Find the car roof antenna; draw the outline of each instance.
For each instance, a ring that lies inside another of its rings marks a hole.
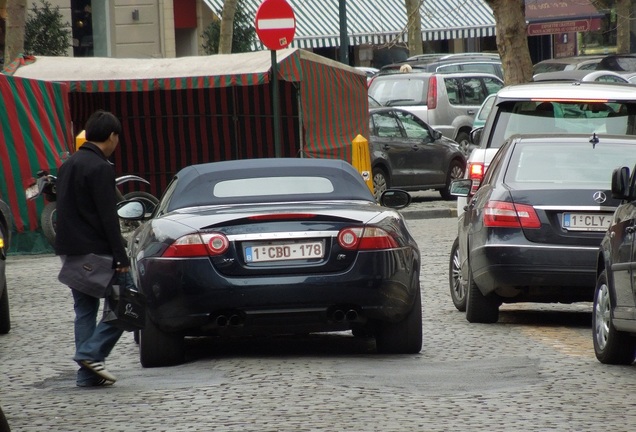
[[[594,132],[592,136],[589,141],[592,144],[593,148],[594,149],[596,145],[597,144],[599,143],[599,139],[595,132]]]

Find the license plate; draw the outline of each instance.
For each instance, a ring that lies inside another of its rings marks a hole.
[[[600,214],[578,213],[563,213],[562,227],[567,230],[590,231],[606,231],[611,224],[612,216],[611,214]]]
[[[322,258],[324,255],[324,241],[313,241],[311,242],[280,242],[262,243],[249,245],[244,248],[245,260],[250,263],[257,262],[279,261],[305,259]]]
[[[26,198],[30,200],[31,199],[35,198],[39,193],[39,188],[37,183],[28,187],[25,191]]]

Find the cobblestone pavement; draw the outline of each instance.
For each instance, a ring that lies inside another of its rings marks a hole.
[[[424,347],[419,355],[389,356],[376,354],[373,339],[354,338],[348,333],[255,339],[221,342],[204,338],[188,340],[188,363],[170,368],[143,369],[138,362],[138,350],[130,333],[125,333],[109,359],[109,368],[120,380],[111,388],[79,389],[74,384],[71,292],[56,280],[60,262],[53,256],[9,256],[8,280],[13,322],[11,333],[0,337],[0,403],[14,431],[397,431],[630,431],[636,423],[632,391],[636,386],[636,368],[603,366],[594,359],[590,331],[590,304],[503,306],[499,324],[471,326],[453,306],[448,293],[447,271],[450,247],[456,231],[455,218],[409,218],[409,224],[422,250],[421,286],[423,291]]]

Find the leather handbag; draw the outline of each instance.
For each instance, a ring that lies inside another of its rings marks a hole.
[[[144,294],[138,291],[129,273],[120,273],[117,277],[115,283],[105,301],[102,321],[126,331],[133,331],[143,329],[145,325],[146,315],[146,298]]]
[[[113,257],[108,255],[91,254],[82,255],[67,255],[62,257],[63,264],[58,276],[58,280],[62,283],[76,290],[96,298],[105,298],[112,284],[115,273],[115,269],[113,269]]]

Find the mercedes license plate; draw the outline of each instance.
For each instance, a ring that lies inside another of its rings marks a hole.
[[[590,231],[606,231],[610,225],[612,220],[612,215],[610,214],[575,213],[563,213],[562,227],[567,230]]]
[[[244,249],[245,259],[247,263],[259,262],[278,261],[304,259],[322,258],[324,255],[324,241],[311,241],[309,242],[279,242],[259,243],[246,245]]]
[[[30,200],[37,196],[39,193],[39,188],[37,183],[28,187],[25,191],[26,198]]]

